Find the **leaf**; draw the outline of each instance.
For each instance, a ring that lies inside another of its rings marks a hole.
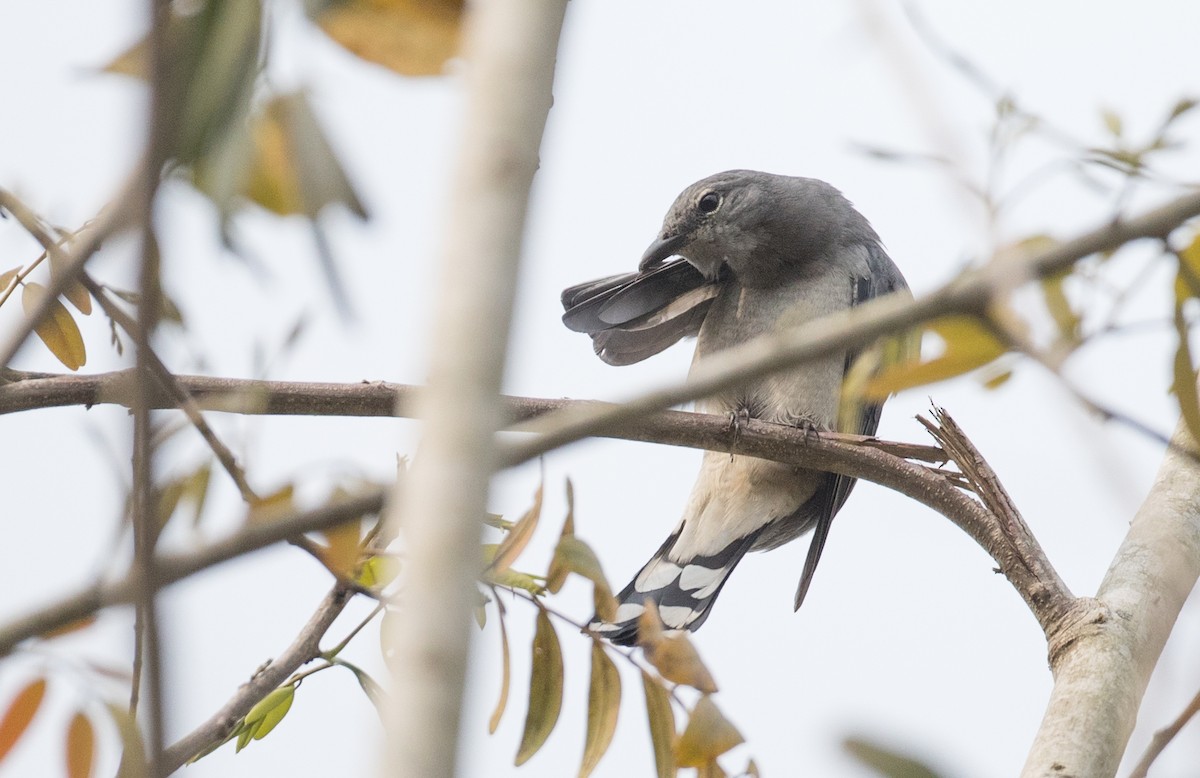
[[[335,657],[332,661],[337,665],[344,667],[352,672],[361,688],[375,708],[382,722],[385,717],[384,711],[387,700],[387,695],[379,684],[366,672],[351,662]]]
[[[114,703],[107,703],[106,708],[121,737],[122,750],[116,778],[145,778],[147,771],[144,743],[136,721],[126,708]]]
[[[210,459],[202,464],[187,477],[184,488],[184,497],[191,501],[193,506],[192,523],[193,528],[198,528],[207,499],[209,485],[211,480],[212,464]]]
[[[901,390],[933,383],[967,373],[991,362],[1007,352],[1006,346],[993,331],[976,318],[967,316],[950,316],[937,319],[926,327],[943,341],[944,349],[940,355],[927,361],[911,362],[883,368],[879,374],[867,382],[864,393],[869,398],[880,400]]]
[[[489,719],[488,734],[494,734],[497,729],[506,707],[510,686],[511,675],[510,670],[510,650],[503,609],[500,610],[498,618],[502,652],[502,685],[497,703]]]
[[[385,555],[376,555],[370,557],[363,562],[357,580],[360,585],[369,588],[385,588],[399,576],[401,566],[399,560],[391,556]]]
[[[1178,273],[1189,289],[1191,297],[1200,297],[1200,233],[1197,234],[1188,246],[1177,252],[1179,263]]]
[[[266,524],[289,514],[296,509],[293,501],[294,491],[294,484],[286,484],[285,486],[251,504],[247,513],[246,524]]]
[[[68,778],[90,778],[94,767],[94,757],[95,735],[93,725],[83,712],[76,712],[70,722],[68,727],[65,746],[66,750],[65,754]]]
[[[334,41],[361,58],[388,68],[404,76],[440,75],[445,64],[458,51],[464,3],[460,0],[345,0],[333,3],[316,18],[320,26]]]
[[[610,620],[615,616],[617,604],[595,553],[585,542],[572,535],[561,537],[555,551],[547,577],[547,589],[551,587],[551,582],[565,576],[569,570],[590,580],[593,584],[593,596],[597,613],[602,619]]]
[[[485,573],[489,578],[499,575],[508,570],[530,541],[539,521],[543,500],[543,486],[539,485],[535,493],[533,504],[517,522],[497,548],[494,556]]]
[[[645,693],[646,707],[658,778],[675,778],[677,769],[674,761],[673,742],[676,736],[674,714],[668,693],[659,681],[646,672],[642,671],[643,688]]]
[[[145,80],[148,70],[148,54],[149,46],[147,38],[144,36],[117,55],[105,65],[101,67],[100,71]]]
[[[46,314],[36,325],[35,332],[49,350],[64,366],[73,371],[77,370],[86,363],[86,352],[81,333],[72,316],[59,300],[53,300]],[[46,293],[45,287],[37,283],[27,282],[22,295],[22,304],[27,317],[40,304]]]
[[[851,737],[843,741],[843,747],[849,754],[887,778],[938,778],[938,774],[926,765],[912,758],[863,739]]]
[[[6,291],[20,273],[24,266],[17,266],[0,274],[0,292]]]
[[[509,570],[499,575],[488,576],[488,581],[493,584],[510,588],[521,589],[537,596],[544,594],[545,588],[541,580],[533,575],[511,570]]]
[[[291,707],[295,694],[295,685],[291,684],[274,690],[251,708],[244,720],[244,729],[238,743],[237,752],[245,747],[251,739],[260,740],[276,727]]]
[[[539,608],[532,650],[532,668],[528,709],[521,743],[515,761],[515,765],[521,765],[536,753],[544,743],[555,726],[561,709],[564,678],[564,669],[560,643],[547,613]]]
[[[90,614],[47,631],[38,636],[44,640],[49,640],[84,629],[96,623],[98,618],[97,614]]]
[[[1041,280],[1041,287],[1045,304],[1059,331],[1060,338],[1067,343],[1074,345],[1080,342],[1080,333],[1081,317],[1072,307],[1070,302],[1066,295],[1064,285],[1071,273],[1067,272],[1046,277]]]
[[[77,280],[67,286],[62,295],[83,315],[90,315],[92,308],[91,298],[89,293],[82,283]],[[60,250],[50,250],[48,254],[50,266],[50,273],[52,280],[62,274],[67,256]],[[0,288],[4,287],[0,283]]]
[[[656,605],[647,599],[645,610],[638,620],[638,644],[643,650],[646,658],[664,678],[675,683],[685,684],[707,694],[718,691],[715,682],[686,633],[680,632],[669,636],[664,633]]]
[[[362,529],[360,520],[353,520],[332,528],[316,533],[324,539],[326,544],[320,548],[322,562],[332,571],[341,578],[350,578],[354,573],[360,555],[361,533]]]
[[[584,751],[579,776],[585,778],[590,775],[606,752],[612,740],[617,725],[621,695],[621,682],[617,669],[598,640],[593,640],[591,674],[588,702],[588,715]]]
[[[547,574],[546,588],[552,593],[558,594],[565,582],[570,570],[559,561],[557,549]],[[574,502],[573,483],[567,478],[566,489],[567,511],[562,529],[560,533],[560,544],[563,539],[574,537],[575,530],[574,521]]]
[[[1188,326],[1183,313],[1183,306],[1188,297],[1188,287],[1181,274],[1176,279],[1175,287],[1176,301],[1174,311],[1174,320],[1177,336],[1177,346],[1173,361],[1173,378],[1170,390],[1177,398],[1183,420],[1195,442],[1200,443],[1200,394],[1197,389],[1197,379],[1195,362],[1190,349]]]
[[[1121,117],[1116,113],[1108,108],[1101,111],[1101,117],[1107,131],[1115,138],[1120,138],[1123,133],[1123,123]]]
[[[39,709],[44,697],[47,683],[44,678],[37,678],[29,683],[17,693],[0,719],[0,760],[4,759],[27,729]]]
[[[674,751],[677,765],[681,767],[700,767],[705,765],[736,746],[744,742],[743,736],[724,716],[712,701],[710,695],[706,694],[700,698],[692,712],[685,730],[675,745]]]

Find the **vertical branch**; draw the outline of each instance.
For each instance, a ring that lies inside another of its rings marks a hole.
[[[1133,727],[1149,679],[1186,598],[1200,577],[1200,468],[1192,453],[1197,449],[1183,422],[1179,424],[1152,489],[1140,508],[1096,595],[1105,617],[1080,624],[1076,638],[1065,642],[1053,667],[1054,685],[1044,718],[1021,775],[1029,777],[1053,775],[1112,776],[1116,772]]]
[[[153,466],[151,415],[153,384],[150,344],[160,313],[159,252],[153,224],[155,195],[168,151],[166,103],[168,90],[169,66],[167,44],[170,4],[165,0],[151,0],[150,60],[151,88],[147,161],[142,171],[145,196],[141,200],[142,254],[139,271],[139,300],[135,335],[136,357],[132,407],[133,423],[132,487],[131,506],[134,543],[134,567],[143,583],[135,601],[136,621],[135,672],[138,676],[131,707],[137,709],[140,698],[145,730],[147,774],[155,778],[163,775],[164,721],[160,627],[156,606],[157,582],[154,553],[157,536]]]
[[[503,419],[500,391],[527,203],[545,122],[552,100],[550,87],[566,0],[491,0],[472,4],[466,23],[467,99],[465,121],[444,231],[427,392],[420,393],[418,416],[425,421],[420,449],[387,518],[393,528],[402,530],[408,558],[403,603],[388,638],[397,655],[385,761],[391,774],[449,778],[455,774],[456,743],[467,658],[469,612],[474,598],[473,582],[480,566],[479,543],[489,478],[495,464],[494,434]]]

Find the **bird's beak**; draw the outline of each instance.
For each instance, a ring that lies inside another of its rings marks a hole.
[[[639,272],[645,272],[675,254],[676,250],[683,246],[686,240],[686,234],[681,232],[668,236],[659,236],[645,251],[639,263]]]

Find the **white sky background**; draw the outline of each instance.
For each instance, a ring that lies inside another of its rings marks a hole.
[[[643,2],[576,0],[570,6],[529,228],[506,387],[514,395],[615,399],[685,376],[691,345],[621,370],[595,359],[586,338],[560,326],[558,292],[573,283],[634,268],[678,190],[700,177],[735,166],[818,177],[837,185],[868,216],[917,293],[932,290],[989,244],[980,211],[947,177],[930,168],[880,163],[854,150],[853,143],[961,155],[968,177],[981,177],[992,102],[927,51],[891,3]],[[951,775],[1006,776],[1018,772],[1051,688],[1042,634],[1021,600],[972,541],[939,515],[882,488],[861,483],[836,523],[803,611],[790,611],[807,541],[743,561],[695,642],[723,688],[716,701],[750,741],[724,763],[738,770],[752,754],[766,775],[870,775],[841,753],[841,738],[858,733],[922,756]],[[359,62],[297,23],[291,10],[280,14],[273,83],[306,86],[374,219],[364,227],[337,213],[328,220],[358,319],[348,327],[332,311],[303,224],[248,211],[236,228],[261,273],[219,250],[211,207],[182,184],[169,186],[161,218],[166,284],[188,319],[188,332],[159,338],[170,365],[180,371],[254,377],[265,353],[271,378],[420,383],[444,189],[461,107],[455,79],[408,80]],[[140,133],[141,87],[120,78],[87,74],[141,34],[143,3],[0,2],[0,181],[57,224],[74,228],[95,214],[135,159]],[[1200,94],[1194,51],[1200,6],[1192,2],[971,4],[942,0],[918,5],[935,30],[1031,109],[1090,144],[1104,142],[1101,107],[1118,111],[1134,138],[1150,131],[1180,96]],[[1012,381],[994,392],[969,379],[903,394],[883,414],[882,437],[924,442],[916,421],[931,396],[954,415],[997,469],[1065,580],[1077,594],[1093,593],[1157,467],[1162,450],[1146,438],[1090,418],[1043,371],[1022,363]],[[0,619],[10,618],[76,589],[108,566],[126,469],[128,422],[120,410],[71,408],[0,419],[0,486],[6,496],[0,566]],[[331,582],[303,552],[281,547],[177,585],[166,596],[170,731],[177,737],[214,711],[255,668],[291,640]],[[518,567],[542,572],[558,530],[567,475],[576,483],[578,532],[596,549],[615,588],[620,588],[667,536],[691,487],[699,452],[601,440],[547,456],[545,527]],[[589,645],[562,625],[568,677],[563,715],[546,748],[523,768],[510,768],[523,722],[533,610],[509,602],[514,677],[508,712],[494,737],[485,724],[499,687],[496,624],[481,633],[463,732],[463,776],[573,775],[582,748]],[[227,747],[186,770],[189,776],[368,775],[378,752],[376,715],[348,673],[310,677],[281,727],[237,756]],[[225,437],[239,449],[260,492],[296,478],[305,497],[319,499],[339,474],[387,478],[397,453],[412,453],[416,425],[402,421],[214,418]],[[1167,329],[1154,328],[1089,347],[1068,365],[1071,378],[1092,395],[1165,432],[1173,426]],[[127,649],[130,619],[121,613],[44,654],[15,659],[0,679],[3,701],[40,666],[54,667],[53,706],[0,776],[60,771],[57,744],[71,705],[87,697],[61,657],[81,655],[117,661]],[[1111,202],[1061,175],[1026,198],[1001,225],[1002,241],[1048,230],[1065,237],[1107,218]],[[1195,604],[1186,611],[1152,684],[1129,754],[1136,760],[1153,730],[1172,719],[1200,686]],[[652,769],[638,677],[623,666],[625,704],[617,738],[596,775],[648,775]],[[490,507],[511,516],[525,509],[538,479],[532,465],[499,478]],[[1194,776],[1200,741],[1194,726],[1163,755],[1156,776]],[[1168,310],[1165,264],[1130,305],[1130,320],[1163,319]],[[12,221],[0,222],[0,270],[31,260],[38,252]],[[1021,145],[1003,179],[1010,184],[1064,151],[1035,140]],[[118,286],[132,276],[128,242],[114,240],[91,269]],[[86,328],[90,372],[120,367],[98,313]],[[213,537],[241,520],[234,491],[222,481],[203,532]],[[204,454],[191,435],[164,450],[163,470],[181,472]],[[1200,179],[1200,157],[1194,147],[1161,161],[1175,179]],[[588,587],[573,583],[556,605],[581,620],[590,614]],[[1136,277],[1150,252],[1131,252],[1114,262],[1113,278]],[[32,343],[14,366],[55,371],[59,365]],[[377,668],[375,637],[368,631],[347,655]],[[295,350],[282,354],[280,343],[302,314],[309,323]],[[0,331],[17,320],[13,305],[0,309]],[[1138,190],[1137,211],[1165,196]],[[191,538],[179,527],[165,543],[182,548]],[[1194,139],[1199,123],[1193,116],[1177,134]]]

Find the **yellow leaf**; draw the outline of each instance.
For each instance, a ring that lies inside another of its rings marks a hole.
[[[532,650],[532,667],[528,708],[522,740],[515,761],[515,765],[521,765],[536,753],[544,743],[554,728],[561,710],[564,675],[564,670],[561,649],[556,633],[546,612],[539,608]]]
[[[144,744],[136,721],[127,709],[115,703],[107,703],[106,708],[121,737],[122,752],[116,778],[146,778],[147,770]]]
[[[296,508],[293,501],[294,491],[294,485],[288,484],[250,505],[245,522],[249,524],[268,523],[293,512]]]
[[[361,522],[357,519],[317,533],[327,542],[320,550],[323,563],[332,571],[339,576],[346,578],[353,576],[360,554],[361,532]]]
[[[86,351],[80,330],[69,312],[58,300],[54,300],[51,304],[48,312],[35,327],[35,332],[50,351],[64,366],[73,371],[77,370],[86,363]],[[45,296],[46,289],[39,284],[28,282],[25,286],[22,296],[22,303],[25,311],[28,316]]]
[[[578,777],[588,778],[607,750],[612,740],[617,724],[621,695],[620,677],[616,667],[606,653],[600,641],[593,639],[591,673],[588,702],[588,715],[584,753]]]
[[[66,742],[66,761],[68,778],[90,778],[94,765],[94,757],[95,735],[93,726],[87,716],[81,712],[76,712],[68,727]]]
[[[81,282],[75,280],[64,290],[63,295],[81,314],[88,315],[92,312],[91,296]],[[53,250],[48,252],[51,278],[55,278],[63,272],[66,256],[61,250]],[[0,283],[0,288],[4,287]]]
[[[38,678],[26,685],[14,698],[0,719],[0,760],[4,759],[26,730],[39,709],[46,690],[46,679]]]
[[[333,4],[316,18],[320,26],[331,38],[359,57],[383,66],[403,75],[419,76],[440,74],[447,60],[455,55],[459,46],[460,30],[464,7],[462,0],[344,0]]]
[[[1041,285],[1044,302],[1059,331],[1060,338],[1068,344],[1078,344],[1080,340],[1080,330],[1081,318],[1072,307],[1066,295],[1064,285],[1070,273],[1061,273],[1041,279]]]
[[[535,493],[533,504],[522,517],[506,535],[498,547],[492,560],[485,572],[490,577],[494,577],[506,572],[524,549],[532,537],[539,521],[543,498],[543,488],[540,484]]]
[[[1194,441],[1200,444],[1200,394],[1197,389],[1197,379],[1195,361],[1191,354],[1187,321],[1183,314],[1183,306],[1188,296],[1188,287],[1181,274],[1177,277],[1175,285],[1176,301],[1174,312],[1174,320],[1177,336],[1177,346],[1173,361],[1173,378],[1170,390],[1177,398],[1183,419]]]
[[[647,601],[645,610],[638,620],[638,644],[643,650],[646,658],[666,680],[690,686],[704,693],[712,693],[718,691],[715,682],[686,633],[681,632],[669,636],[664,633],[656,605],[651,601]]]
[[[724,716],[712,701],[710,696],[706,694],[700,698],[692,712],[687,725],[675,746],[675,756],[677,765],[681,767],[700,767],[705,766],[727,751],[744,742],[743,736]]]
[[[498,700],[489,720],[489,734],[494,734],[499,724],[506,707],[510,686],[510,650],[503,611],[501,611],[498,620],[502,651],[502,684]]]
[[[1200,297],[1200,233],[1198,233],[1188,245],[1177,253],[1179,264],[1179,276],[1185,281],[1192,297]],[[4,284],[0,284],[1,289]]]
[[[567,572],[573,572],[590,580],[593,584],[593,591],[597,614],[604,620],[611,620],[615,615],[617,604],[596,555],[586,543],[573,535],[561,537],[555,550],[550,569],[547,575],[547,589],[552,582],[566,576]]]
[[[675,778],[677,770],[674,759],[673,744],[676,735],[675,728],[674,714],[668,693],[659,681],[643,671],[642,676],[650,734],[656,762],[657,778]]]
[[[239,737],[239,751],[251,740],[260,740],[272,731],[284,717],[290,708],[295,697],[295,685],[288,685],[276,689],[261,700],[247,713],[244,722],[249,735],[244,742]]]
[[[991,329],[974,317],[964,316],[950,316],[935,320],[928,325],[928,330],[940,338],[944,345],[942,353],[933,359],[886,367],[876,376],[867,382],[864,392],[866,397],[879,400],[904,389],[925,385],[964,374],[987,364],[1006,353],[1007,348]]]
[[[0,292],[6,291],[23,268],[23,266],[18,266],[0,274]]]
[[[119,54],[101,68],[102,72],[128,76],[139,79],[145,80],[148,69],[148,39],[144,36]]]
[[[357,580],[360,585],[369,588],[382,588],[388,586],[400,573],[400,561],[394,557],[375,555],[365,560],[360,570]]]
[[[552,593],[558,594],[564,584],[570,570],[559,561],[557,551],[552,561],[547,575],[546,588]],[[563,539],[574,537],[575,527],[574,528],[573,483],[567,478],[566,488],[567,512],[560,535],[560,544]]]

